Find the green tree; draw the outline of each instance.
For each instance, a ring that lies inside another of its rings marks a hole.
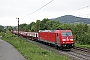
[[[22,31],[26,31],[27,25],[25,22],[24,24],[20,24],[19,27],[20,30]]]
[[[42,21],[38,20],[36,22],[36,31],[38,32],[40,30],[40,26],[41,22]]]
[[[0,25],[0,32],[4,32],[4,27]]]
[[[6,30],[7,28],[10,32],[13,28],[12,26],[7,26]]]
[[[29,25],[31,25],[31,31],[36,31],[36,24],[37,23],[33,22]]]
[[[42,20],[40,26],[41,30],[49,29],[48,28],[49,24],[48,26],[47,23],[49,20],[50,19],[46,18]]]
[[[29,25],[30,31],[34,31],[35,30],[33,25],[35,25],[35,22],[31,22]]]

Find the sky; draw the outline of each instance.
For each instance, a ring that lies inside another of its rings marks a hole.
[[[16,26],[18,25],[18,21],[16,18],[19,18],[20,23],[19,21],[19,23],[22,24],[24,23],[29,24],[32,22],[36,22],[36,20],[43,20],[44,18],[48,18],[48,19],[60,17],[66,15],[70,15],[86,18],[90,18],[90,0],[0,0],[0,25],[7,26],[7,25],[10,26]]]

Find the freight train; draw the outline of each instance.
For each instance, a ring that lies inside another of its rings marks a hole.
[[[19,31],[19,35],[29,39],[32,40],[43,42],[53,45],[60,48],[66,49],[70,49],[74,47],[74,38],[71,30],[39,30],[39,32],[29,32]],[[18,31],[12,30],[11,31],[12,33],[18,35]]]

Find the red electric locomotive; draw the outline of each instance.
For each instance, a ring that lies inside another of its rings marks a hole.
[[[73,48],[74,46],[74,39],[72,33],[72,31],[70,30],[40,30],[38,34],[39,35],[38,40],[50,43],[51,44],[53,44],[59,47],[66,48]]]

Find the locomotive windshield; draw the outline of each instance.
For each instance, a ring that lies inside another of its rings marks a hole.
[[[72,33],[70,32],[62,32],[62,36],[72,36]]]

